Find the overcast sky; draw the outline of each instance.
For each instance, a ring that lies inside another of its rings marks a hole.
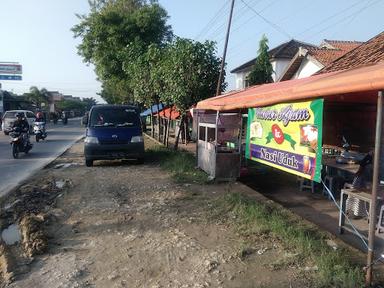
[[[0,32],[1,37],[0,54],[0,62],[17,62],[23,65],[23,81],[0,81],[2,89],[21,94],[28,91],[31,85],[75,96],[101,98],[95,94],[100,91],[100,85],[92,68],[84,64],[76,49],[78,42],[69,29],[79,22],[75,14],[83,14],[89,11],[88,0],[0,0],[1,5]],[[236,0],[227,56],[227,81],[231,90],[234,86],[234,77],[229,71],[257,56],[258,43],[263,33],[269,40],[269,47],[272,48],[293,38],[301,41],[318,44],[324,39],[366,41],[384,30],[381,17],[384,10],[384,0],[325,0],[319,1],[297,0]],[[160,4],[169,12],[169,21],[176,35],[200,41],[213,40],[217,42],[218,54],[222,54],[231,0],[159,0]]]

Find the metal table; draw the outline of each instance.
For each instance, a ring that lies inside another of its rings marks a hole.
[[[326,167],[328,167],[348,173],[354,175],[359,169],[360,165],[358,164],[345,164],[337,163],[336,161],[336,157],[325,156],[325,154],[322,159],[322,165]]]

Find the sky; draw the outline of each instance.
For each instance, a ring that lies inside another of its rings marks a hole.
[[[80,43],[79,39],[75,39],[70,29],[80,21],[75,14],[85,14],[89,12],[88,0],[0,0],[1,15],[0,20],[0,62],[19,62],[23,67],[23,81],[0,80],[3,89],[19,94],[27,92],[31,86],[60,92],[66,95],[82,97],[93,97],[102,102],[101,98],[97,95],[101,87],[91,66],[86,65],[78,54],[76,46]],[[233,17],[226,58],[228,90],[234,89],[234,76],[229,71],[256,57],[259,42],[263,34],[267,35],[270,49],[292,39],[319,45],[323,39],[336,40],[367,41],[384,30],[381,18],[384,7],[384,0],[325,0],[319,1],[297,0],[235,0]],[[174,35],[199,41],[211,40],[216,42],[218,56],[222,57],[231,2],[233,0],[158,0],[167,11],[169,16],[168,22],[172,27]]]

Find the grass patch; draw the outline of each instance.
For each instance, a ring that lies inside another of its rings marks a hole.
[[[299,217],[295,217],[292,213],[272,203],[264,204],[237,194],[227,194],[217,206],[221,213],[231,213],[233,217],[238,223],[243,231],[254,231],[256,226],[258,231],[265,231],[274,237],[279,238],[285,247],[291,249],[297,253],[297,258],[317,266],[317,270],[312,272],[314,285],[316,287],[363,287],[364,279],[364,274],[360,266],[353,263],[350,259],[351,252],[344,248],[339,248],[335,251],[326,244],[326,234],[304,223]]]
[[[172,174],[172,178],[178,183],[194,183],[203,184],[208,182],[208,175],[196,167],[196,158],[190,153],[182,151],[177,151],[171,150],[165,147],[157,146],[157,147],[146,150],[146,156],[148,160],[159,164],[164,169],[168,171]]]

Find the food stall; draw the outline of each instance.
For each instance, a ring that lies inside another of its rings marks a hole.
[[[384,81],[384,62],[350,69],[342,71],[326,73],[304,78],[255,86],[241,91],[234,92],[200,101],[196,108],[221,112],[248,109],[264,108],[269,111],[258,114],[256,109],[254,120],[267,120],[276,117],[277,121],[283,107],[274,114],[272,106],[309,101],[324,100],[324,123],[322,123],[323,131],[318,130],[318,146],[313,153],[310,139],[292,138],[281,126],[277,127],[271,121],[265,128],[268,132],[267,139],[273,139],[273,145],[278,144],[284,145],[282,151],[277,151],[276,145],[271,152],[257,143],[260,130],[254,123],[253,139],[253,149],[248,148],[248,158],[258,158],[265,162],[273,162],[275,169],[282,163],[285,169],[280,169],[317,182],[322,182],[321,173],[324,166],[331,166],[330,161],[323,165],[323,150],[329,149],[322,144],[327,144],[339,147],[345,132],[349,133],[352,144],[357,143],[361,144],[359,150],[373,153],[373,174],[370,195],[369,211],[371,211],[368,232],[367,282],[369,283],[372,275],[372,267],[376,218],[376,211],[380,183],[384,183],[384,152],[384,141],[381,136],[382,132],[382,117]],[[288,154],[289,145],[297,148],[299,143],[304,153],[305,144],[309,144],[307,155],[299,152],[298,156]],[[304,124],[310,129],[312,118],[316,116],[310,112],[309,123]],[[344,153],[344,158],[348,159],[350,155]],[[276,159],[281,159],[280,163],[276,163]],[[349,113],[355,108],[354,114]],[[296,121],[294,116],[289,118]],[[308,157],[311,162],[308,166]],[[294,109],[299,110],[299,106]]]
[[[203,111],[199,111],[196,113],[198,126],[197,133],[197,155],[198,167],[205,171],[211,178],[218,180],[235,180],[240,176],[241,153],[241,147],[242,113],[212,113]]]

